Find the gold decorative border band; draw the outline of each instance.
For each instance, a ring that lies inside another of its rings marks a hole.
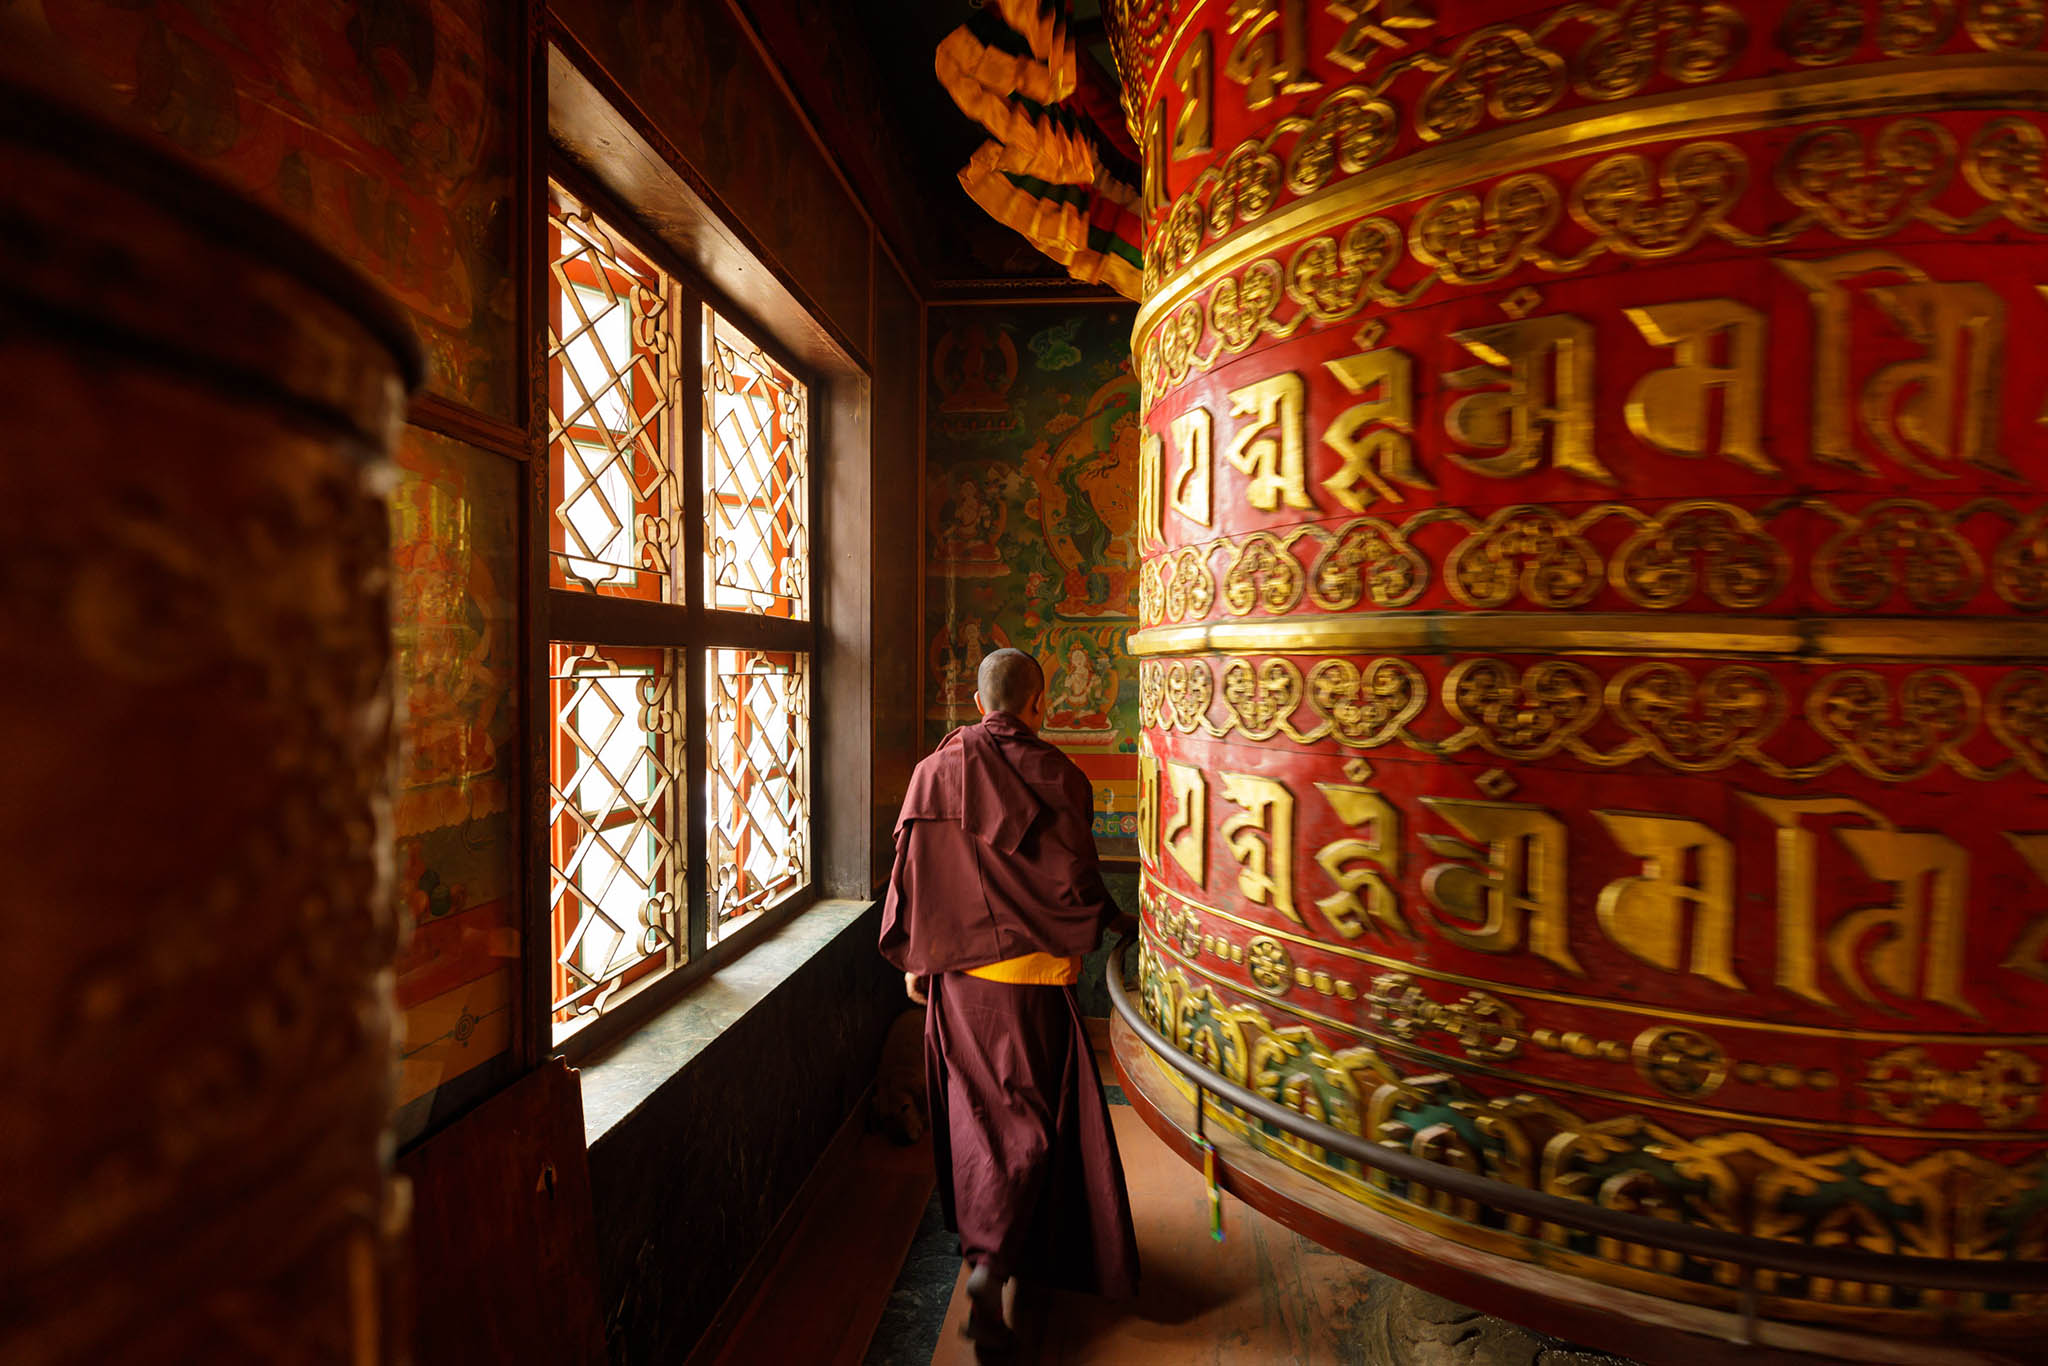
[[[1919,499],[1886,498],[1852,510],[1817,498],[1785,499],[1754,510],[1719,500],[1687,499],[1665,505],[1601,503],[1586,507],[1514,504],[1480,514],[1455,507],[1429,507],[1400,522],[1370,515],[1338,524],[1266,529],[1153,551],[1140,569],[1140,625],[1149,628],[1205,618],[1217,607],[1229,618],[1294,616],[1305,601],[1324,612],[1410,608],[1437,584],[1463,609],[1580,611],[1604,590],[1660,615],[1703,600],[1734,613],[1767,609],[1804,578],[1827,614],[1883,616],[1898,598],[1932,616],[1993,616],[1972,606],[1987,586],[2001,603],[2027,614],[2048,610],[2048,504],[1984,497],[1947,509]],[[1965,528],[1979,517],[2007,528],[1986,555]],[[1444,531],[1459,535],[1448,548],[1419,545],[1419,538]],[[1608,549],[1595,542],[1616,521],[1627,538]]]
[[[1627,1107],[1652,1109],[1719,1122],[1766,1125],[1781,1130],[1859,1138],[1907,1140],[1935,1143],[2011,1142],[2031,1135],[2009,1129],[1959,1129],[1814,1120],[1763,1112],[1695,1104],[1500,1067],[1366,1028],[1265,993],[1207,967],[1184,955],[1179,946],[1163,938],[1147,944],[1156,958],[1201,979],[1229,989],[1267,1009],[1283,1013],[1379,1049],[1390,1047],[1461,1078],[1482,1077],[1522,1089],[1541,1089]]]
[[[1518,654],[1727,656],[1762,659],[2033,661],[2048,658],[2048,622],[1999,618],[1881,618],[1751,617],[1716,614],[1578,613],[1565,617],[1545,613],[1472,611],[1423,613],[1332,613],[1273,621],[1228,621],[1142,629],[1128,637],[1129,653],[1140,657],[1215,654],[1370,652],[1441,653],[1467,651]]]
[[[1148,296],[1134,319],[1133,337],[1148,336],[1160,318],[1183,305],[1209,282],[1284,244],[1325,231],[1365,214],[1422,199],[1482,180],[1540,167],[1565,157],[1579,158],[1664,140],[1718,136],[1841,118],[1976,110],[2010,112],[2048,110],[2048,53],[2006,53],[1945,56],[1789,76],[1779,75],[1702,90],[1674,91],[1596,110],[1575,108],[1503,129],[1428,148],[1304,196],[1268,218],[1193,255]]]
[[[1680,1221],[1805,1242],[1829,1225],[1817,1226],[1811,1198],[1820,1187],[1861,1187],[1851,1199],[1877,1217],[1863,1225],[1867,1247],[1999,1258],[1999,1231],[2025,1208],[2043,1176],[2041,1163],[1993,1164],[1966,1150],[1941,1150],[1902,1162],[1853,1142],[1818,1153],[1789,1148],[1769,1135],[1739,1129],[1688,1135],[1666,1129],[1650,1115],[1594,1120],[1562,1106],[1476,1093],[1448,1074],[1416,1075],[1369,1046],[1338,1047],[1302,1026],[1278,1024],[1253,1005],[1229,1005],[1147,944],[1140,955],[1140,1012],[1179,1049],[1257,1093],[1372,1141],[1498,1179],[1612,1207],[1667,1210]],[[1641,1254],[1606,1240],[1576,1247],[1559,1227],[1490,1219],[1480,1206],[1379,1179],[1304,1141],[1275,1138],[1223,1105],[1208,1107],[1210,1121],[1362,1204],[1470,1246],[1570,1269],[1575,1275],[1705,1304],[1736,1289],[1733,1268]],[[1929,1322],[1983,1324],[2039,1312],[2025,1300],[1994,1311],[1980,1295],[1957,1300],[1937,1292],[1898,1306],[1858,1285],[1764,1274],[1757,1281],[1766,1311],[1781,1317],[1920,1327]],[[1428,1121],[1448,1111],[1467,1115],[1473,1128]],[[1169,1072],[1165,1078],[1192,1102],[1194,1089]]]

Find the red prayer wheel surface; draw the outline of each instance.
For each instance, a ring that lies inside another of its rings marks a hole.
[[[1133,338],[1144,389],[1141,763],[1145,1012],[1179,1045],[1245,1085],[1372,1140],[1525,1188],[1759,1238],[1959,1260],[2048,1256],[2048,501],[2048,11],[2039,0],[1521,5],[1475,0],[1124,2],[1111,25],[1146,163],[1146,291]],[[1532,1225],[1392,1182],[1219,1112],[1216,1121],[1414,1233],[1424,1261],[1538,1266],[1617,1320],[1683,1322],[1701,1333],[1750,1309],[1787,1342],[1902,1361],[1981,1350],[2022,1356],[2048,1317],[2037,1298],[1759,1274],[1748,1300],[1734,1268]]]

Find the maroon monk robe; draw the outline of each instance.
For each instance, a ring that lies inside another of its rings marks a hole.
[[[1091,1047],[1072,987],[1000,983],[968,975],[968,970],[1034,952],[1063,957],[1086,954],[1118,912],[1101,881],[1090,827],[1091,789],[1076,765],[1013,716],[998,712],[953,733],[915,771],[897,826],[897,852],[881,933],[881,951],[901,969],[928,978],[927,1064],[935,1159],[948,1226],[959,1233],[966,1260],[1050,1286],[1119,1297],[1136,1292],[1137,1248],[1119,1159]]]

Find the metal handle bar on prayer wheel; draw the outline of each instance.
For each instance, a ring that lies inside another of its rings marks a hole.
[[[1113,1006],[1149,1050],[1198,1086],[1259,1120],[1390,1176],[1470,1200],[1499,1211],[1707,1261],[1730,1262],[1748,1271],[1760,1269],[1810,1277],[1979,1294],[2048,1294],[2048,1261],[1936,1258],[1848,1249],[1822,1249],[1744,1234],[1688,1226],[1650,1216],[1606,1209],[1451,1168],[1382,1145],[1301,1114],[1232,1081],[1178,1049],[1137,1012],[1123,985],[1123,962],[1128,941],[1113,948],[1104,974]]]

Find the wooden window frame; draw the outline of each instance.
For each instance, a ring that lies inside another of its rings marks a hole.
[[[797,360],[777,335],[641,226],[634,215],[558,152],[541,178],[542,214],[556,184],[669,281],[679,397],[670,444],[683,531],[672,572],[675,602],[553,586],[555,460],[542,414],[540,437],[548,501],[532,542],[544,591],[539,648],[543,665],[556,645],[669,649],[678,663],[684,745],[680,840],[685,843],[684,923],[677,940],[683,961],[635,987],[568,1036],[553,1040],[554,920],[549,908],[552,873],[538,880],[536,910],[527,922],[547,930],[543,998],[537,1002],[544,1050],[576,1061],[606,1049],[650,1020],[698,983],[785,925],[819,899],[821,852],[817,835],[824,792],[814,763],[819,750],[817,677],[827,605],[818,589],[822,507],[818,433],[830,393],[821,376]],[[703,313],[706,306],[721,316],[805,388],[810,434],[806,486],[808,608],[805,620],[708,607],[705,543],[706,406]],[[730,934],[711,940],[709,886],[708,656],[716,648],[795,654],[806,658],[812,691],[804,743],[813,768],[809,785],[810,849],[805,881]],[[538,792],[552,792],[550,766],[559,741],[551,710],[541,711],[544,743],[536,746]],[[558,306],[550,276],[538,309],[551,321]],[[553,851],[545,800],[536,807],[542,845]],[[549,400],[557,383],[552,364],[546,364]]]

